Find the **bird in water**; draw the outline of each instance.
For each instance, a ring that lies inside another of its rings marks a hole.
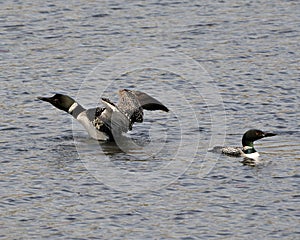
[[[227,147],[217,146],[215,147],[210,151],[225,154],[230,156],[239,157],[244,157],[244,160],[241,162],[245,164],[250,164],[254,163],[258,161],[259,153],[255,150],[254,145],[254,141],[267,137],[269,137],[277,135],[278,134],[268,132],[264,132],[260,130],[256,129],[251,129],[247,131],[243,134],[242,141],[242,146],[244,147]]]
[[[107,98],[101,98],[101,101],[105,107],[98,107],[90,109],[86,109],[72,98],[66,95],[56,93],[53,97],[38,97],[39,100],[48,102],[57,108],[70,114],[84,126],[91,138],[98,140],[109,141],[114,141],[114,138],[131,130],[134,123],[139,122],[139,123],[143,122],[143,110],[148,110],[153,111],[157,109],[168,113],[169,109],[156,99],[143,92],[124,89],[119,90],[119,100],[117,105],[113,103]]]

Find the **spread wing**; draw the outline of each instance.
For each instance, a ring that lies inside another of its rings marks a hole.
[[[101,113],[96,115],[94,122],[93,122],[97,129],[103,128],[104,126],[110,130],[113,134],[117,134],[122,132],[126,132],[132,129],[132,125],[136,122],[143,122],[143,109],[150,110],[160,110],[168,112],[168,108],[161,103],[157,100],[143,92],[127,90],[128,89],[124,89],[119,91],[119,101],[117,106],[108,99],[102,98],[101,100],[105,107],[101,109]]]
[[[167,112],[170,110],[160,102],[154,98],[145,93],[138,91],[131,91],[136,97],[140,104],[140,105],[143,109],[152,111],[155,110],[161,110]]]
[[[143,109],[137,97],[134,93],[135,92],[128,90],[124,89],[119,91],[119,98],[118,107],[126,116],[129,119],[131,127],[134,122],[143,122]]]
[[[98,120],[104,122],[105,126],[109,128],[111,132],[116,133],[126,132],[131,129],[130,128],[130,121],[128,117],[119,109],[119,107],[112,103],[109,99],[103,98],[102,97],[102,102],[105,106],[105,108],[101,115],[97,118]]]
[[[135,122],[143,122],[143,109],[148,110],[154,111],[155,110],[161,110],[167,112],[170,110],[160,102],[154,98],[145,93],[139,91],[135,91],[124,89],[119,91],[119,96],[120,96],[118,104],[119,109],[128,117],[131,123],[131,125]]]

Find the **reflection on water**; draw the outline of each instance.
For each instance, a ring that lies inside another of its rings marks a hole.
[[[245,239],[262,238],[298,239],[299,201],[299,63],[299,4],[295,1],[238,2],[232,0],[203,2],[157,1],[129,1],[47,2],[1,2],[1,88],[0,115],[1,191],[0,209],[1,238],[6,239],[34,238],[137,239],[153,238],[182,239],[215,238]],[[120,88],[132,88],[147,92],[161,100],[172,111],[165,115],[145,111],[145,122],[135,126],[121,146],[113,143],[102,143],[90,139],[85,131],[66,114],[36,100],[37,96],[56,92],[65,93],[75,98],[86,107],[98,107],[100,97],[105,96],[117,103],[116,92]],[[279,136],[255,144],[262,157],[262,164],[254,167],[244,166],[238,159],[207,152],[208,147],[220,144],[239,146],[241,135],[249,128],[275,131]],[[213,94],[207,87],[216,85],[218,89]],[[137,66],[133,70],[127,66]]]

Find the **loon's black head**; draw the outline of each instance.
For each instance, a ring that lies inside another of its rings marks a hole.
[[[253,147],[253,142],[260,139],[267,137],[275,136],[276,134],[274,133],[264,132],[260,130],[254,129],[250,129],[252,130],[249,130],[243,135],[242,140],[243,147],[248,146]]]
[[[60,94],[55,94],[54,96],[50,97],[38,97],[39,100],[45,101],[50,103],[57,108],[66,112],[68,112],[70,108],[75,102],[75,100],[70,97],[66,95]]]

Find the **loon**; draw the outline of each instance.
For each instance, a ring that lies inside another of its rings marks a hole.
[[[217,146],[215,147],[210,151],[217,152],[231,156],[239,157],[243,157],[246,159],[242,162],[246,164],[252,161],[258,161],[259,153],[255,150],[253,142],[260,139],[277,135],[278,134],[268,132],[264,132],[260,130],[256,129],[251,129],[247,131],[243,135],[242,139],[242,143],[243,147],[225,147]]]
[[[101,98],[101,101],[105,107],[99,107],[88,109],[86,109],[72,98],[66,95],[58,93],[51,97],[38,97],[39,100],[48,102],[57,108],[71,114],[87,131],[91,138],[104,141],[114,141],[114,137],[120,136],[123,133],[125,133],[132,129],[133,124],[136,122],[143,123],[143,110],[161,110],[167,112],[170,110],[156,99],[143,92],[123,89],[118,92],[119,96],[119,100],[117,105],[113,103],[107,98]]]

